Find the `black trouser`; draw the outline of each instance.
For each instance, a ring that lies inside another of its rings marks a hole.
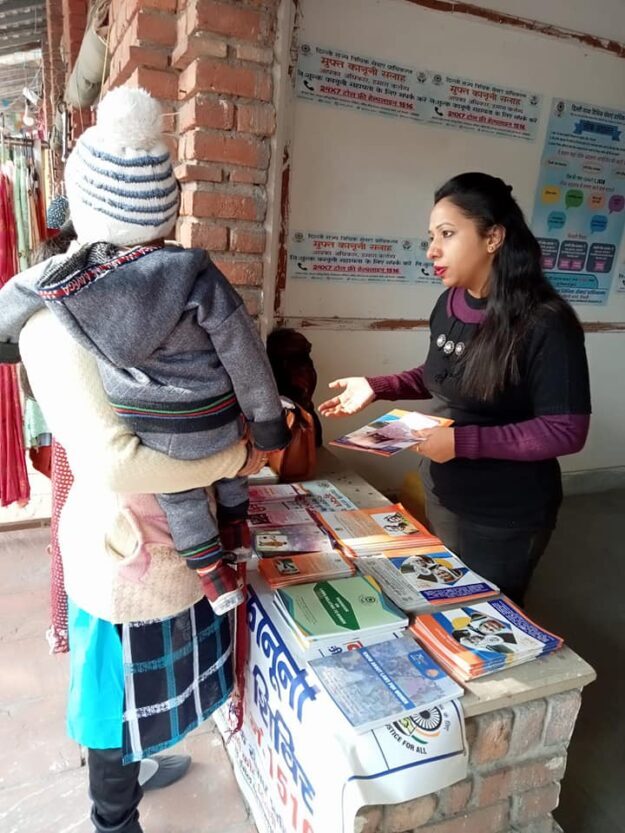
[[[97,833],[143,833],[139,820],[138,805],[143,795],[138,779],[140,763],[122,764],[122,750],[117,748],[112,749],[88,749],[88,759],[90,794],[93,804],[91,814],[91,819]]]
[[[552,528],[532,530],[496,527],[478,524],[459,516],[432,500],[427,500],[426,505],[428,528],[442,540],[445,546],[477,573],[498,585],[502,592],[516,603],[522,605],[531,576],[551,537]]]

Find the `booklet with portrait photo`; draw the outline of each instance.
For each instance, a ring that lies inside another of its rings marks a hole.
[[[361,574],[372,576],[380,585],[384,593],[402,610],[412,613],[419,613],[451,603],[465,603],[496,596],[499,592],[498,587],[472,571],[459,559],[444,547],[422,547],[409,550],[383,552],[371,556],[358,558],[353,561]]]
[[[563,640],[535,623],[519,608],[505,597],[465,607],[458,607],[430,614],[416,616],[410,628],[421,644],[449,674],[459,681],[471,680],[551,653],[562,646]]]

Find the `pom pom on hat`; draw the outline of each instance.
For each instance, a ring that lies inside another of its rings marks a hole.
[[[146,91],[140,88],[131,88],[122,86],[114,89],[103,99],[97,110],[96,129],[102,140],[112,147],[149,150],[162,141],[162,110],[160,104]]]
[[[167,236],[172,230],[178,214],[179,190],[173,171],[170,155],[162,135],[162,113],[160,104],[141,88],[120,87],[109,92],[99,105],[96,124],[80,136],[66,164],[65,175],[66,191],[79,244],[105,242],[123,246],[145,243]]]

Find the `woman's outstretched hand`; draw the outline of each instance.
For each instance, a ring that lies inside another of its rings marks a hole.
[[[375,396],[373,390],[365,377],[349,377],[332,381],[328,386],[332,389],[345,388],[340,394],[320,404],[318,410],[325,417],[337,417],[351,415],[358,413],[374,400]]]

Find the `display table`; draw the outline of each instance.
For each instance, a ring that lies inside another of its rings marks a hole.
[[[546,657],[468,684],[460,705],[452,702],[423,720],[406,720],[359,736],[324,701],[283,623],[273,614],[271,594],[258,576],[251,572],[248,612],[251,647],[246,679],[246,716],[243,730],[226,745],[240,786],[250,805],[260,833],[403,833],[417,830],[432,833],[551,833],[554,827],[550,812],[556,807],[569,744],[579,708],[582,688],[596,678],[593,669],[568,647]],[[317,477],[327,478],[360,508],[384,504],[388,500],[357,475],[346,471],[332,454],[322,454]],[[216,719],[223,733],[227,733],[224,713]]]

